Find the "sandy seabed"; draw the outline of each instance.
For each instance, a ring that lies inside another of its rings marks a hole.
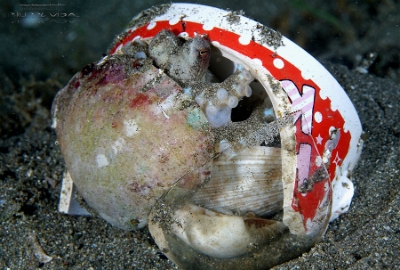
[[[56,2],[65,10],[78,16],[66,22],[60,19],[46,20],[41,17],[29,21],[17,16],[17,12],[40,12],[48,17],[55,12],[44,7],[25,6],[11,1],[4,1],[0,5],[3,14],[0,39],[0,73],[1,112],[0,131],[0,269],[176,269],[175,265],[161,253],[146,229],[136,232],[126,232],[113,227],[97,217],[76,217],[64,215],[57,211],[62,175],[65,169],[54,131],[51,127],[50,106],[55,93],[83,66],[100,58],[114,38],[138,11],[160,2],[143,3],[136,1],[125,2],[87,1]],[[247,15],[278,30],[303,47],[323,63],[343,87],[355,106],[363,125],[366,140],[360,161],[353,175],[355,193],[350,211],[331,223],[324,238],[312,249],[301,256],[273,269],[400,269],[400,158],[400,44],[400,2],[394,1],[359,3],[355,1],[341,1],[321,6],[318,1],[271,1],[262,4],[257,1],[236,2],[224,1],[211,2],[199,1],[199,3],[245,11]],[[52,258],[48,263],[45,256],[38,258],[33,254],[42,252]]]

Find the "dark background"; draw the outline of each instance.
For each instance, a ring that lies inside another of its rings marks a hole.
[[[162,269],[175,267],[158,250],[147,231],[126,232],[113,228],[101,219],[65,216],[57,212],[60,184],[64,167],[51,125],[49,110],[55,93],[78,71],[87,64],[101,58],[117,34],[121,32],[133,16],[152,5],[164,3],[160,1],[39,1],[22,2],[2,0],[0,4],[2,19],[0,26],[0,189],[0,267],[15,269],[41,268],[46,269],[72,268],[118,269]],[[315,1],[311,0],[295,1],[248,1],[198,1],[194,2],[226,9],[243,10],[247,16],[280,31],[323,63],[334,75],[353,101],[363,124],[366,142],[360,162],[353,175],[356,190],[351,210],[332,223],[321,242],[301,257],[276,269],[365,269],[400,268],[400,181],[399,177],[400,97],[400,2],[395,0],[377,1]],[[33,9],[20,4],[45,4],[60,4],[59,12],[74,13],[77,17],[63,18],[49,18],[58,11],[44,8]],[[54,257],[50,263],[41,263],[34,255],[35,237],[46,254]],[[44,18],[31,14],[40,12]],[[25,13],[29,19],[21,18]]]

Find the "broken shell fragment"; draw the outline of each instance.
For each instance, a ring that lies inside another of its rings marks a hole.
[[[171,231],[184,242],[192,248],[203,254],[216,258],[231,258],[248,253],[259,245],[267,243],[281,235],[287,228],[282,222],[271,220],[253,217],[230,215],[223,214],[190,204],[187,204],[175,212],[173,217],[175,222],[172,225]]]
[[[126,31],[117,37],[107,56],[97,63],[88,66],[73,77],[66,87],[57,94],[52,110],[59,142],[69,172],[79,192],[88,204],[113,225],[125,229],[136,229],[147,225],[160,250],[183,269],[264,269],[289,260],[312,247],[324,233],[330,221],[346,211],[350,205],[354,189],[350,177],[362,149],[361,125],[354,107],[338,83],[315,59],[277,32],[234,12],[193,4],[170,4],[151,8],[135,17]]]

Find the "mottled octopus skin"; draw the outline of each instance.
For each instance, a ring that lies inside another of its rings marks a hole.
[[[97,211],[105,220],[118,227],[129,230],[140,228],[146,225],[147,216],[154,202],[172,185],[181,178],[179,185],[183,188],[190,188],[201,183],[208,176],[210,168],[204,165],[213,158],[214,150],[214,141],[207,119],[197,104],[184,94],[180,86],[146,60],[138,60],[130,56],[108,56],[99,63],[89,65],[71,79],[67,86],[57,94],[52,110],[58,136],[58,141],[68,169],[79,192],[89,205]]]
[[[174,35],[171,31],[163,30],[154,37],[149,45],[149,56],[154,60],[154,64],[167,72],[171,78],[180,82],[189,82],[201,80],[207,70],[210,59],[210,42],[207,36],[196,35],[195,37],[184,42],[179,38]]]

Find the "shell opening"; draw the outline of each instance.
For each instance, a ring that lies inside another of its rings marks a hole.
[[[223,56],[221,51],[217,48],[211,45],[212,53],[209,69],[213,76],[212,81],[217,82],[228,82],[227,85],[229,96],[226,97],[227,102],[223,104],[228,106],[233,109],[230,117],[231,122],[240,122],[248,119],[253,112],[258,108],[262,108],[265,110],[273,111],[272,104],[264,88],[250,72],[243,66]],[[275,120],[274,114],[265,116],[264,120],[269,123]],[[237,75],[237,80],[229,83],[230,77],[236,73]],[[218,88],[217,96],[221,95]]]

